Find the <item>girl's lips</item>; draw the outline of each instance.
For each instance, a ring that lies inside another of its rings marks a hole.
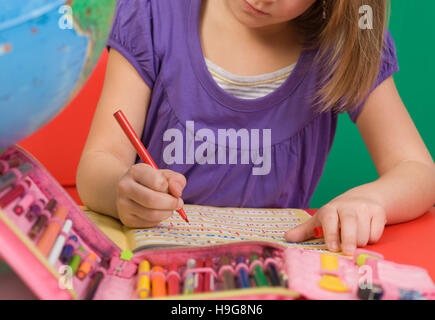
[[[250,4],[247,0],[243,0],[243,3],[244,7],[252,13],[259,15],[268,15],[268,14],[264,12],[257,9]]]

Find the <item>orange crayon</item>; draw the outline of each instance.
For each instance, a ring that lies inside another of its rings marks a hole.
[[[153,266],[151,270],[152,274],[151,279],[152,293],[152,297],[165,297],[166,295],[166,280],[165,280],[163,268],[159,266]]]
[[[88,255],[87,259],[84,261],[82,263],[77,271],[77,277],[82,280],[85,278],[92,268],[92,263],[90,262],[94,262],[96,260],[96,256],[95,253],[91,252]]]
[[[59,206],[55,211],[53,215],[52,221],[50,221],[41,237],[38,242],[36,246],[44,256],[48,256],[57,237],[68,214],[68,209],[64,206]]]

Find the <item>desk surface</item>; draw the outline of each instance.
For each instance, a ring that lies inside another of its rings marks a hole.
[[[435,281],[435,238],[434,234],[435,230],[435,207],[421,217],[412,221],[396,225],[387,226],[382,237],[379,242],[373,245],[368,245],[366,249],[375,251],[382,254],[386,260],[404,264],[419,266],[425,268],[429,273],[432,279]],[[0,299],[35,299],[33,295],[12,271],[6,268],[0,268]],[[318,210],[314,209],[307,210],[310,214],[314,214]],[[0,264],[5,263],[0,260]]]

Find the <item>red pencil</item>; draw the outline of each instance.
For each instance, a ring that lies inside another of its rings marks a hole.
[[[139,155],[142,161],[147,164],[152,166],[153,168],[158,169],[157,165],[155,163],[138,137],[128,121],[122,111],[118,109],[118,111],[114,113],[114,116]],[[183,208],[176,210],[184,220],[188,223],[189,222]]]
[[[195,276],[197,277],[196,287],[194,289],[194,293],[199,293],[204,292],[204,274],[200,272],[197,272]],[[203,259],[199,258],[196,261],[196,268],[200,268],[204,267],[204,263]]]
[[[167,276],[167,280],[168,294],[169,296],[176,295],[180,294],[180,277],[175,274],[169,274],[171,275]],[[173,264],[169,267],[169,272],[174,272],[178,273],[178,269],[177,265]]]

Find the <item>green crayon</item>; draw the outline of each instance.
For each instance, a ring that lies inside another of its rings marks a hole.
[[[81,256],[79,254],[75,254],[72,258],[70,263],[69,265],[71,268],[73,273],[74,275],[77,269],[80,264],[81,260]],[[77,250],[84,252],[84,248],[82,246]]]
[[[255,281],[257,287],[268,286],[268,283],[264,273],[260,265],[257,264],[253,269],[253,277]],[[251,264],[256,260],[258,260],[258,256],[255,254],[253,254],[250,259],[250,264]]]

